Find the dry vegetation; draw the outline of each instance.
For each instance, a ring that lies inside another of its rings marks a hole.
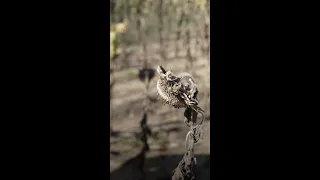
[[[111,1],[111,24],[126,22],[126,30],[122,33],[117,35],[119,45],[117,53],[110,60],[112,70],[110,76],[113,83],[111,87],[111,111],[110,124],[112,132],[110,138],[111,154],[110,152],[111,179],[120,180],[128,179],[132,180],[145,179],[151,180],[156,179],[171,179],[172,172],[182,158],[185,152],[185,136],[189,130],[184,123],[183,109],[175,109],[168,105],[164,105],[161,100],[157,100],[156,89],[156,83],[157,75],[151,79],[148,91],[144,82],[139,79],[139,70],[146,68],[155,69],[160,63],[167,67],[172,67],[173,72],[188,72],[193,75],[199,90],[198,99],[202,108],[206,113],[207,117],[204,123],[205,131],[204,139],[195,147],[195,153],[197,160],[197,179],[209,179],[210,164],[209,160],[210,156],[210,112],[209,89],[210,85],[209,50],[209,8],[200,9],[202,3],[207,1],[200,1],[196,3],[187,3],[181,0],[161,0],[157,1],[147,0],[134,0],[124,1]],[[140,139],[141,128],[140,123],[145,112],[147,115],[147,124],[151,131],[151,135],[147,139],[150,150],[145,153],[145,159],[142,164],[137,157],[141,157],[141,151],[143,144]],[[144,111],[146,96],[148,100],[147,106],[149,111]],[[139,170],[140,166],[146,174],[141,174]],[[205,7],[209,7],[208,3]]]

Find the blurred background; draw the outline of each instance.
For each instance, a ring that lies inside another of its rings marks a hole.
[[[176,109],[171,106],[163,104],[161,100],[157,99],[156,84],[158,76],[155,71],[157,66],[161,64],[166,69],[171,68],[174,74],[185,72],[192,74],[199,91],[198,99],[201,107],[206,113],[204,124],[205,130],[204,139],[195,146],[195,154],[197,161],[196,177],[203,180],[210,179],[210,56],[210,0],[196,0],[190,1],[182,0],[110,0],[110,111],[110,178],[116,180],[131,180],[146,179],[150,180],[171,179],[172,172],[177,166],[185,152],[184,144],[186,135],[189,129],[184,123],[184,109]]]

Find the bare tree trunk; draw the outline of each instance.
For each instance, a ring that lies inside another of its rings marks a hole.
[[[204,36],[205,46],[203,50],[204,53],[209,60],[210,62],[210,0],[207,0],[207,7],[204,12],[205,13],[204,16]]]
[[[188,63],[185,65],[187,65],[186,69],[189,70],[190,68],[190,70],[193,75],[193,69],[195,69],[191,67],[193,67],[193,59],[191,49],[191,43],[190,32],[190,28],[188,25],[186,32],[186,43],[187,49],[186,47],[187,55]],[[186,17],[186,21],[187,25],[189,23],[189,19],[187,18]]]
[[[182,12],[180,18],[178,22],[178,26],[176,34],[176,45],[175,52],[175,56],[178,57],[178,54],[180,50],[179,44],[181,36],[181,27],[186,17],[186,15],[183,9],[182,8]]]
[[[166,59],[165,50],[164,44],[163,29],[163,0],[159,0],[159,15],[158,13],[159,21],[158,33],[159,35],[160,50],[160,54],[162,58],[162,59]]]

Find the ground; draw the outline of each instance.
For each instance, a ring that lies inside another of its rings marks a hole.
[[[145,85],[138,77],[139,68],[133,67],[115,71],[114,76],[116,82],[112,90],[111,111],[111,120],[110,122],[113,132],[110,136],[110,144],[111,150],[110,155],[111,179],[118,180],[132,180],[139,179],[138,167],[139,163],[134,160],[141,150],[141,143],[137,140],[136,135],[140,130],[140,124],[143,114],[143,101],[145,97]],[[146,158],[144,168],[147,180],[171,179],[171,174],[174,169],[182,158],[185,152],[184,144],[188,128],[184,123],[183,109],[176,109],[169,105],[165,105],[157,98],[156,91],[156,81],[158,77],[157,75],[150,81],[150,88],[148,93],[152,100],[150,104],[147,123],[152,132],[152,137],[149,137],[148,142],[151,150],[146,153]],[[173,73],[188,72],[194,76],[195,82],[198,86],[199,92],[198,98],[200,103],[200,107],[206,111],[206,118],[204,123],[205,131],[204,139],[195,146],[195,155],[197,159],[197,179],[209,179],[210,175],[210,106],[209,95],[210,81],[209,77],[210,71],[208,57],[198,55],[200,52],[194,52],[194,61],[192,65],[188,67],[188,62],[186,55],[183,51],[176,57],[172,51],[167,51],[173,53],[167,53],[167,60],[161,60],[162,66],[166,68],[172,67]],[[154,54],[149,61],[151,68],[155,69],[159,64],[158,45],[154,44],[149,46],[148,54]],[[142,64],[138,53],[128,56],[129,64]],[[182,50],[184,43],[180,43]],[[134,52],[140,52],[137,48]],[[172,48],[167,45],[167,49]]]

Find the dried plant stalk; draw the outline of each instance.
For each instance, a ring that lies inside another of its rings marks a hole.
[[[159,97],[169,104],[176,108],[185,107],[186,109],[184,115],[186,118],[185,123],[190,127],[190,131],[188,133],[186,137],[186,152],[184,157],[180,162],[178,166],[173,172],[172,176],[172,180],[189,179],[195,179],[196,160],[194,156],[194,145],[202,138],[203,134],[201,125],[203,121],[204,116],[204,112],[198,105],[197,95],[198,93],[197,87],[191,75],[185,72],[178,75],[174,75],[171,70],[167,71],[161,66],[158,66],[157,70],[159,75],[157,89]],[[202,120],[198,126],[197,124],[197,117],[198,113],[202,114]],[[176,105],[180,102],[179,106]]]

